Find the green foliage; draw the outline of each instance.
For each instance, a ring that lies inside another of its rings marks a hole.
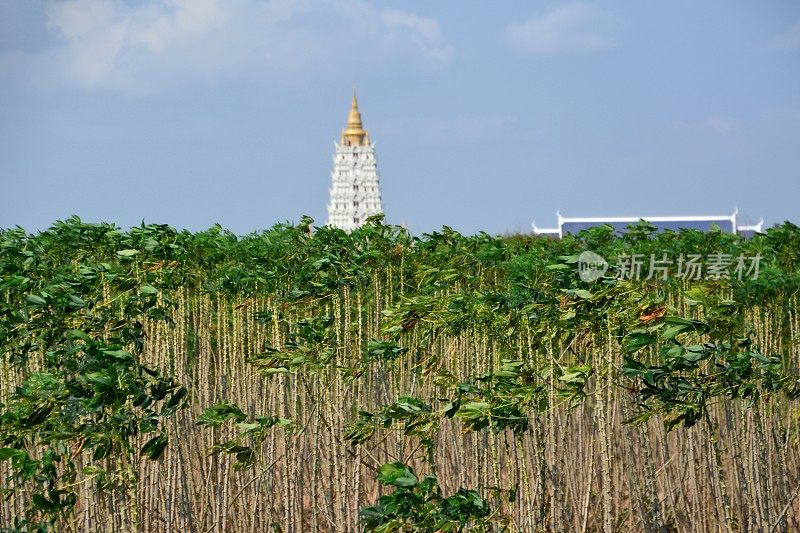
[[[800,378],[786,371],[786,367],[778,356],[767,357],[752,348],[750,339],[744,338],[731,342],[693,344],[685,345],[675,340],[676,335],[690,330],[707,332],[709,327],[697,321],[679,321],[672,318],[667,323],[676,324],[662,332],[661,337],[667,341],[659,350],[659,365],[648,365],[627,355],[620,371],[636,385],[640,413],[632,419],[640,423],[655,414],[661,414],[668,431],[678,427],[691,427],[707,415],[709,403],[720,397],[747,400],[751,406],[762,397],[781,392],[785,393],[790,400],[800,396]]]
[[[0,354],[16,375],[16,389],[0,411],[0,461],[8,462],[15,473],[5,488],[10,496],[29,495],[19,529],[53,525],[75,505],[74,484],[88,478],[101,490],[136,487],[131,464],[139,455],[154,460],[168,452],[170,440],[164,421],[190,402],[189,392],[163,369],[141,363],[150,323],[172,324],[177,293],[206,296],[216,302],[269,300],[269,308],[248,308],[253,323],[276,332],[281,341],[245,356],[259,372],[305,386],[312,380],[323,385],[337,372],[354,381],[399,371],[434,386],[432,396],[402,390],[392,402],[355,413],[344,435],[354,446],[366,445],[380,433],[393,430],[420,443],[431,469],[439,427],[452,422],[466,432],[491,431],[521,437],[536,418],[563,404],[575,408],[596,392],[598,377],[632,388],[639,408],[635,421],[659,415],[670,429],[699,423],[713,401],[742,399],[751,404],[781,395],[792,400],[800,395],[794,360],[789,358],[798,343],[785,317],[795,312],[800,286],[800,228],[787,222],[749,241],[719,232],[658,232],[643,222],[620,238],[609,228],[597,228],[559,240],[461,235],[449,227],[417,238],[376,218],[350,234],[330,227],[313,228],[311,218],[240,238],[218,226],[194,234],[160,225],[144,225],[124,231],[108,224],[87,224],[74,217],[34,236],[18,228],[0,231]],[[476,493],[462,490],[444,499],[432,475],[419,478],[408,467],[395,464],[380,471],[379,481],[394,488],[392,498],[362,512],[363,524],[375,531],[393,531],[419,522],[421,531],[487,527],[492,515]],[[622,255],[721,253],[762,257],[763,267],[758,279],[680,280],[616,280],[614,269],[592,285],[577,276],[578,256],[589,249],[612,261]],[[222,402],[205,409],[196,422],[218,438],[210,453],[231,454],[238,469],[253,465],[267,436],[277,428],[296,431],[298,422],[271,416],[256,416],[245,407]],[[758,306],[770,307],[777,317],[775,327],[785,353],[767,355],[745,339],[755,336],[745,317]],[[439,340],[448,335],[463,335],[485,356],[468,375],[455,375]],[[362,313],[353,297],[373,299],[374,316]],[[80,473],[73,459],[79,452],[93,459]],[[360,335],[359,321],[376,324],[371,333]],[[110,475],[107,463],[124,463],[127,468]],[[622,367],[612,364],[622,353]]]
[[[227,422],[233,422],[237,432],[234,438],[226,440],[212,446],[210,450],[210,454],[225,453],[235,456],[234,469],[241,470],[252,466],[256,463],[257,450],[266,439],[270,430],[275,427],[279,427],[291,432],[293,428],[293,421],[289,419],[267,416],[257,416],[248,422],[248,417],[239,406],[226,402],[207,408],[197,419],[198,425],[214,428],[222,426]]]
[[[271,375],[285,373],[302,369],[323,369],[331,359],[335,352],[332,336],[333,317],[326,315],[319,317],[313,317],[293,323],[293,329],[287,333],[288,339],[280,349],[267,346],[264,353],[255,355],[249,358],[250,362],[265,375]]]
[[[453,397],[444,408],[444,415],[449,418],[457,418],[462,424],[465,431],[479,431],[486,428],[496,431],[511,429],[517,436],[529,428],[529,411],[542,411],[548,406],[544,387],[536,382],[540,381],[535,374],[523,361],[503,360],[500,369],[493,373],[487,373],[479,376],[471,383],[460,383],[453,387]]]
[[[492,512],[487,502],[475,491],[461,488],[453,495],[446,497],[442,495],[436,477],[430,474],[419,479],[413,469],[400,462],[382,464],[378,470],[377,481],[394,489],[391,493],[380,497],[379,502],[376,506],[362,508],[359,514],[362,526],[366,532],[384,533],[404,531],[415,532],[459,532],[467,530],[477,532],[502,530],[502,519]]]
[[[32,239],[18,230],[0,232],[0,337],[0,352],[24,377],[0,411],[0,459],[10,461],[12,475],[3,488],[9,494],[30,494],[16,527],[33,530],[51,527],[76,504],[76,456],[87,453],[94,463],[83,467],[82,474],[95,481],[98,491],[137,483],[131,464],[137,454],[156,461],[164,452],[170,440],[162,420],[185,406],[189,391],[159,370],[138,361],[145,341],[141,319],[169,320],[169,299],[153,286],[168,287],[168,279],[142,272],[133,248],[120,248],[126,239],[111,225],[87,225],[73,218]],[[128,466],[110,473],[106,466],[112,460]],[[117,291],[106,301],[112,282]],[[145,438],[143,446],[136,451],[136,442]]]
[[[238,423],[245,420],[247,416],[237,405],[229,403],[221,403],[208,408],[201,414],[197,421],[197,425],[202,425],[210,427],[218,427],[222,425],[228,420],[232,420]]]

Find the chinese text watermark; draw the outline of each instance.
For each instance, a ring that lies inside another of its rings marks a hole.
[[[750,256],[719,253],[707,254],[681,254],[674,256],[653,253],[648,256],[644,254],[628,254],[618,257],[616,264],[612,268],[616,279],[625,280],[646,280],[675,278],[687,280],[758,279],[761,263],[761,254]],[[585,251],[578,258],[578,272],[581,280],[589,282],[603,277],[609,268],[609,264],[603,257],[593,252]]]

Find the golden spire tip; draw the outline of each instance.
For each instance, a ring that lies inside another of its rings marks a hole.
[[[351,107],[348,117],[347,127],[343,130],[341,140],[342,144],[349,145],[365,145],[369,144],[368,134],[363,128],[362,121],[358,106],[355,86],[354,85]]]

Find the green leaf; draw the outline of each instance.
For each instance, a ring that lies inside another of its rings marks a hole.
[[[577,365],[568,368],[563,375],[559,377],[559,380],[568,383],[583,383],[587,380],[592,369],[589,365]]]
[[[32,499],[34,506],[47,512],[55,511],[58,507],[57,505],[49,500],[41,494],[35,493],[37,494],[33,494]]]
[[[100,388],[110,389],[114,387],[116,382],[109,376],[103,372],[91,372],[87,374],[86,373],[85,377],[87,381]]]
[[[626,337],[623,343],[626,352],[633,353],[649,345],[654,344],[657,340],[656,336],[653,333],[641,332],[633,332]]]
[[[247,418],[243,411],[235,404],[224,402],[208,408],[202,413],[198,419],[197,424],[212,427],[217,427],[223,424],[226,420],[231,419],[238,423],[243,421]]]
[[[128,362],[133,361],[133,357],[131,353],[125,350],[102,350],[103,353],[121,362]]]
[[[692,328],[687,325],[674,325],[666,329],[662,334],[663,337],[669,339],[673,339],[679,334]]]
[[[673,339],[678,335],[682,333],[691,331],[699,333],[707,333],[711,328],[704,322],[687,318],[674,316],[664,317],[664,323],[671,325],[662,334],[663,337],[669,339]]]
[[[185,406],[188,394],[188,390],[184,387],[180,387],[174,392],[173,392],[169,400],[165,404],[160,412],[160,416],[169,416],[179,409]]]
[[[74,339],[80,339],[86,341],[91,341],[91,337],[83,331],[79,330],[71,329],[66,332],[67,337]]]
[[[162,433],[151,439],[143,445],[140,454],[154,460],[158,459],[162,454],[168,443],[167,435]]]
[[[83,300],[79,297],[75,295],[70,294],[68,297],[70,301],[70,307],[77,309],[84,307],[86,305],[84,300]]]
[[[0,448],[0,460],[11,459],[27,454],[25,451],[13,448]]]
[[[237,428],[241,431],[246,432],[250,432],[261,427],[261,424],[257,423],[252,423],[242,422],[237,424]]]
[[[455,415],[459,418],[466,419],[474,419],[485,415],[486,411],[488,411],[490,406],[488,402],[470,402],[462,405]]]
[[[625,375],[630,378],[634,378],[643,374],[647,372],[647,367],[640,362],[628,356],[624,356],[624,362],[621,368],[621,372]]]
[[[34,294],[30,294],[25,297],[27,302],[33,305],[39,306],[43,306],[47,303],[45,299],[40,296]]]
[[[154,295],[158,294],[158,290],[154,287],[148,284],[147,284],[140,286],[139,289],[140,294],[145,295]]]
[[[140,250],[132,249],[125,249],[117,252],[117,256],[118,255],[122,257],[131,257],[136,255],[141,252],[138,251]]]
[[[377,477],[378,481],[384,484],[392,485],[400,487],[410,487],[417,484],[418,479],[410,468],[401,462],[394,462],[392,463],[386,463],[380,466]]]
[[[234,464],[234,469],[238,470],[242,470],[255,464],[256,458],[255,452],[251,447],[246,447],[236,453],[236,460]]]

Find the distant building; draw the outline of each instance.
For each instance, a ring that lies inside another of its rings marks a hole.
[[[342,132],[339,143],[335,143],[334,167],[331,176],[332,182],[328,207],[328,224],[349,231],[358,227],[370,216],[382,213],[381,196],[374,145],[370,141],[368,132],[363,128],[356,95],[354,90],[347,126]]]
[[[737,224],[738,209],[733,214],[725,216],[671,216],[613,217],[564,217],[558,212],[558,228],[538,228],[535,223],[532,223],[534,235],[542,235],[560,238],[567,234],[575,234],[583,230],[604,225],[612,226],[619,234],[627,231],[628,226],[637,224],[641,219],[656,227],[657,231],[689,229],[694,229],[707,232],[716,227],[724,232],[737,234],[748,238],[753,236],[753,234],[762,232],[763,218],[756,225],[741,225]]]

